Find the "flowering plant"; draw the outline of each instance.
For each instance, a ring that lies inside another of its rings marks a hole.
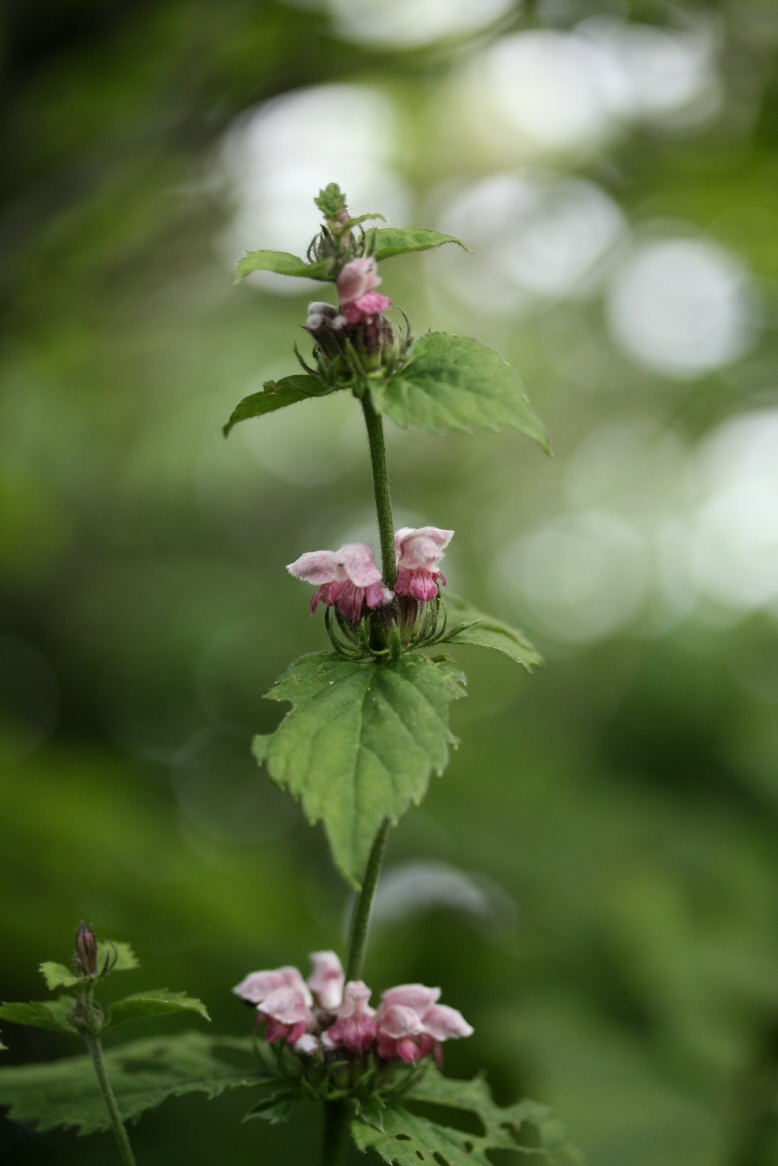
[[[53,1001],[0,1005],[0,1018],[82,1037],[89,1054],[44,1065],[0,1070],[0,1099],[18,1120],[34,1121],[40,1127],[75,1126],[83,1133],[113,1127],[124,1166],[135,1163],[125,1123],[170,1096],[201,1090],[211,1098],[229,1088],[256,1086],[263,1092],[247,1116],[277,1123],[288,1118],[297,1099],[318,1099],[324,1106],[323,1166],[342,1164],[349,1139],[397,1166],[487,1164],[494,1150],[577,1156],[545,1107],[526,1101],[504,1109],[496,1106],[482,1077],[466,1082],[443,1077],[442,1043],[474,1032],[456,1008],[439,1003],[440,989],[412,983],[388,988],[375,1008],[362,974],[371,910],[390,829],[425,793],[432,773],[442,774],[455,741],[448,724],[449,704],[465,695],[465,677],[449,656],[424,651],[439,644],[475,645],[502,652],[529,670],[541,659],[520,632],[446,593],[441,564],[454,531],[431,526],[394,530],[382,419],[435,431],[516,428],[548,450],[547,437],[515,373],[498,354],[475,340],[433,331],[414,339],[407,316],[399,332],[387,316],[392,301],[380,292],[379,260],[460,241],[431,230],[363,226],[376,215],[350,216],[343,193],[333,183],[315,200],[325,219],[304,260],[280,251],[252,251],[238,264],[238,278],[261,269],[335,284],[338,303],[311,302],[304,326],[314,345],[309,360],[298,354],[303,371],[268,383],[238,404],[225,428],[310,398],[347,390],[359,402],[367,429],[380,545],[380,565],[366,543],[305,552],[287,567],[293,576],[315,587],[310,611],[323,604],[332,650],[303,656],[289,667],[267,695],[292,706],[274,733],[255,737],[252,752],[274,782],[300,800],[310,823],[322,821],[337,868],[356,891],[344,969],[335,951],[314,952],[307,981],[295,966],[250,972],[232,991],[255,1011],[252,1036],[240,1040],[191,1032],[103,1049],[101,1035],[122,1020],[188,1010],[209,1018],[201,1002],[167,990],[139,993],[102,1008],[94,994],[106,975],[138,966],[127,944],[98,943],[89,925],[79,927],[72,970],[49,962],[40,967],[48,987],[76,990]],[[419,1102],[473,1112],[482,1132],[470,1134],[418,1113]]]

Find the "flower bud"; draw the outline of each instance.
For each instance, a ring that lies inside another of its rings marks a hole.
[[[74,963],[75,968],[80,974],[92,976],[97,975],[97,942],[94,932],[86,922],[82,921],[79,926],[76,936],[75,944]]]

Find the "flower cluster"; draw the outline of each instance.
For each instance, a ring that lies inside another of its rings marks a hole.
[[[265,1023],[265,1039],[271,1044],[284,1041],[300,1054],[310,1056],[347,1052],[359,1057],[372,1049],[380,1060],[413,1064],[432,1053],[441,1062],[441,1042],[471,1035],[473,1030],[457,1010],[437,1003],[441,990],[418,984],[400,985],[384,992],[378,1010],[370,1006],[371,989],[361,981],[345,981],[340,961],[333,951],[311,953],[313,971],[306,982],[297,968],[289,967],[251,973],[232,990],[235,994],[256,1007],[259,1024]]]
[[[384,586],[371,548],[363,543],[344,544],[337,552],[326,550],[305,553],[287,567],[290,574],[318,587],[311,601],[311,610],[315,611],[319,602],[336,607],[349,622],[357,623],[366,610],[375,610],[391,603],[395,595],[410,597],[420,602],[429,602],[438,595],[438,581],[445,585],[445,579],[438,567],[454,532],[428,526],[420,528],[403,528],[395,533],[395,548],[397,575],[394,593]]]

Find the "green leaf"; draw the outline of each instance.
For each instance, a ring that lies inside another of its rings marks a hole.
[[[50,961],[45,961],[39,965],[39,969],[45,980],[47,986],[50,990],[54,990],[59,987],[70,987],[78,983],[79,977],[62,964]]]
[[[291,701],[294,706],[273,736],[266,751],[270,777],[300,800],[310,822],[323,821],[337,867],[357,887],[373,841],[384,817],[396,823],[411,803],[418,804],[425,794],[431,772],[440,774],[447,764],[449,747],[458,743],[448,728],[448,705],[465,694],[465,678],[449,661],[412,653],[396,661],[356,663],[329,652],[302,657],[291,666],[268,693],[270,699]]]
[[[388,381],[371,383],[371,393],[376,407],[403,427],[410,425],[435,432],[445,429],[467,432],[477,429],[496,430],[503,426],[511,426],[521,431],[549,452],[548,436],[542,423],[532,409],[518,375],[498,353],[474,339],[440,332],[429,332],[416,340],[410,352],[409,362],[398,375]]]
[[[259,1102],[247,1112],[243,1119],[244,1122],[254,1119],[260,1119],[275,1124],[288,1120],[292,1111],[293,1102],[297,1099],[295,1095],[284,1091],[280,1091],[272,1094]]]
[[[248,1050],[248,1042],[207,1037],[199,1032],[188,1032],[169,1038],[147,1038],[105,1051],[107,1070],[123,1118],[129,1121],[168,1098],[201,1091],[212,1099],[228,1088],[259,1085],[266,1079],[246,1056],[246,1067],[236,1067],[215,1055],[223,1048]],[[109,1128],[110,1123],[90,1056],[80,1056],[41,1064],[0,1068],[0,1105],[10,1107],[10,1117],[16,1121],[31,1122],[40,1131],[61,1127],[74,1127],[83,1135]]]
[[[97,965],[100,972],[107,965],[111,972],[136,970],[140,964],[130,944],[119,941],[99,941],[97,952]]]
[[[505,1108],[496,1105],[483,1078],[477,1077],[470,1081],[461,1081],[445,1078],[434,1066],[430,1066],[421,1082],[404,1097],[406,1103],[420,1102],[469,1112],[476,1115],[483,1130],[482,1134],[465,1132],[396,1105],[387,1107],[383,1116],[384,1132],[358,1118],[352,1124],[352,1135],[359,1150],[373,1149],[387,1162],[402,1166],[418,1166],[419,1162],[437,1163],[441,1166],[466,1166],[475,1162],[485,1166],[494,1166],[487,1152],[501,1150],[539,1154],[552,1161],[582,1162],[580,1154],[569,1142],[563,1127],[546,1107],[527,1100]]]
[[[486,615],[462,599],[446,593],[442,598],[449,615],[449,629],[443,641],[454,644],[465,644],[493,649],[506,655],[529,671],[543,664],[543,659],[522,632],[491,616]]]
[[[277,381],[269,381],[265,383],[262,390],[246,397],[237,405],[223,429],[226,438],[234,425],[240,421],[272,412],[289,405],[318,396],[323,396],[336,391],[312,375],[302,374],[294,374]]]
[[[0,1005],[0,1019],[23,1025],[78,1035],[78,1032],[68,1018],[75,1006],[74,998],[64,995],[53,1001],[38,1001],[27,1003],[7,1003]]]
[[[154,1017],[171,1013],[196,1012],[210,1021],[206,1007],[199,999],[188,997],[185,993],[171,992],[166,989],[161,989],[134,994],[111,1005],[107,1021],[103,1028],[104,1031],[126,1021],[138,1018]]]
[[[367,242],[378,261],[405,253],[427,250],[448,243],[455,243],[467,251],[470,250],[457,237],[424,228],[389,228],[375,228],[368,232]]]
[[[235,278],[235,282],[239,282],[252,272],[262,270],[295,277],[302,277],[324,281],[334,281],[335,276],[330,274],[330,265],[325,262],[310,264],[290,253],[271,250],[258,250],[247,253],[237,264]]]

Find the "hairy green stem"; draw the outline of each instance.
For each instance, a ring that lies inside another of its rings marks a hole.
[[[346,1100],[325,1102],[324,1109],[325,1113],[322,1152],[321,1162],[322,1166],[343,1166],[348,1149],[351,1120],[353,1115],[351,1103]]]
[[[86,1043],[93,1062],[96,1074],[110,1117],[119,1148],[121,1159],[125,1166],[136,1166],[135,1159],[108,1074],[102,1044],[99,1035],[86,1036]]]
[[[393,522],[382,417],[374,408],[367,391],[361,400],[368,436],[381,551],[383,581],[388,588],[393,589],[396,579],[396,563]],[[372,905],[379,878],[387,843],[390,823],[386,818],[381,825],[372,846],[366,866],[361,889],[354,906],[350,927],[345,976],[347,982],[361,978],[364,962]],[[321,1166],[343,1166],[347,1153],[353,1108],[347,1100],[324,1103],[325,1118]]]
[[[347,981],[360,979],[362,975],[372,907],[373,902],[387,845],[390,822],[387,817],[383,822],[374,840],[366,866],[361,890],[354,905],[350,927],[347,961],[345,977]]]
[[[375,500],[378,522],[382,564],[383,581],[387,588],[393,589],[396,579],[396,565],[393,521],[388,476],[382,416],[375,410],[367,390],[361,400],[367,430],[370,452]]]

